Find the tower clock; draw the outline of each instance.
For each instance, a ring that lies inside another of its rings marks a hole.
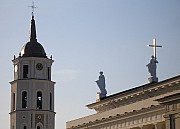
[[[54,129],[55,123],[54,99],[54,87],[55,83],[51,79],[51,69],[53,60],[48,58],[42,45],[37,41],[36,36],[36,29],[35,24],[34,15],[32,15],[30,32],[30,39],[22,48],[20,52],[18,57],[12,60],[14,67],[14,81],[10,82],[11,86],[11,100],[10,123],[10,129]]]

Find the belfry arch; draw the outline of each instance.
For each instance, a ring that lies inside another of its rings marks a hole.
[[[36,98],[37,104],[37,109],[42,109],[42,93],[43,92],[39,91],[37,93],[37,100]]]

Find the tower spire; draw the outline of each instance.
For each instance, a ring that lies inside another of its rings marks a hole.
[[[33,15],[31,21],[30,35],[30,42],[32,42],[37,41],[36,36],[36,29],[34,17]]]

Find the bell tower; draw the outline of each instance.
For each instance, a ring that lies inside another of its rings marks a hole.
[[[55,129],[55,122],[54,99],[54,88],[55,82],[51,81],[51,69],[53,61],[52,58],[48,58],[42,45],[38,41],[37,43],[35,21],[33,13],[32,13],[30,33],[30,39],[22,48],[17,59],[16,57],[12,60],[14,67],[14,81],[10,82],[11,86],[11,101],[10,122],[10,129]]]

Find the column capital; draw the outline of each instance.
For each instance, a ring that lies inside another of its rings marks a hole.
[[[165,116],[164,114],[164,118],[168,120],[170,119],[170,115],[166,114]]]

